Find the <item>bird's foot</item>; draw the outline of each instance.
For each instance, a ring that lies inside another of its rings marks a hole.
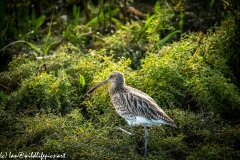
[[[117,127],[117,130],[127,134],[131,136],[133,136],[133,133],[131,133],[119,127],[118,129]]]

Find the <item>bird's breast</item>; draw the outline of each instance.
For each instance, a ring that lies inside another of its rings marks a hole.
[[[117,94],[110,96],[111,97],[111,101],[117,113],[123,118],[128,121],[128,120],[132,120],[136,119],[134,115],[130,113],[130,111],[128,107],[124,102],[124,101],[121,96],[120,94]]]

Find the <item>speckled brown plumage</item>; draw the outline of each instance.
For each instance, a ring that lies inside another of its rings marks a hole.
[[[169,125],[175,127],[176,127],[175,123],[174,122],[157,104],[152,98],[145,93],[139,90],[125,85],[125,81],[123,73],[117,71],[113,71],[110,75],[108,79],[98,84],[89,90],[84,96],[91,92],[102,85],[110,82],[111,84],[109,91],[111,101],[116,110],[119,115],[125,119],[130,126],[131,130],[131,133],[124,130],[124,129],[120,128],[118,129],[130,135],[133,135],[133,131],[132,126],[137,125],[143,125],[145,130],[145,149],[144,156],[148,155],[147,154],[147,147],[148,135],[146,126],[160,125],[163,124]]]

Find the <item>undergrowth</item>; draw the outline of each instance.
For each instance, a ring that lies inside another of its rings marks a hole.
[[[159,105],[177,124],[177,129],[165,126],[156,126],[149,129],[149,156],[145,159],[239,159],[240,141],[239,117],[240,105],[239,89],[233,78],[234,74],[228,64],[235,51],[226,49],[226,46],[233,46],[231,39],[237,39],[235,32],[238,26],[231,22],[234,17],[230,15],[223,23],[221,27],[214,27],[205,35],[193,33],[183,34],[180,41],[158,47],[155,41],[149,41],[149,46],[155,46],[155,50],[146,48],[146,56],[141,61],[141,66],[136,70],[132,70],[130,66],[132,61],[128,58],[116,55],[111,48],[106,49],[90,50],[85,54],[79,49],[70,43],[64,43],[59,47],[54,55],[50,55],[42,58],[18,56],[13,59],[9,66],[9,71],[2,72],[0,77],[1,89],[6,95],[6,100],[0,99],[0,146],[1,152],[10,152],[15,153],[22,152],[65,153],[68,159],[143,159],[144,139],[144,131],[141,126],[133,127],[136,135],[132,138],[115,130],[121,126],[129,131],[129,127],[123,119],[118,116],[110,102],[109,96],[107,91],[108,85],[103,86],[87,97],[83,97],[84,93],[92,86],[106,79],[112,71],[117,70],[125,73],[126,84],[144,91],[155,100]],[[118,36],[113,46],[119,42],[126,45],[124,37]],[[128,31],[122,29],[119,34],[130,35]],[[109,43],[115,40],[108,37]],[[228,29],[228,23],[232,29]],[[125,45],[119,47],[125,48]]]

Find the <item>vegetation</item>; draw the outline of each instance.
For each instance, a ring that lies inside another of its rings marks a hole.
[[[239,5],[230,0],[222,2],[227,8],[222,13],[223,19],[220,25],[211,26],[206,32],[184,32],[184,15],[184,10],[178,10],[183,3],[176,3],[173,8],[177,8],[175,12],[167,4],[156,2],[154,8],[154,13],[146,15],[145,22],[139,20],[121,19],[121,14],[129,13],[118,9],[118,4],[109,1],[96,4],[89,2],[90,9],[81,11],[80,7],[72,5],[73,18],[61,26],[62,35],[54,34],[54,19],[60,18],[60,13],[55,8],[49,15],[38,14],[33,10],[31,17],[33,21],[29,27],[37,34],[45,33],[45,37],[40,37],[38,42],[28,37],[18,38],[9,45],[3,40],[4,35],[11,36],[2,31],[1,44],[5,54],[19,49],[19,54],[14,55],[6,70],[0,72],[0,152],[24,153],[39,152],[57,154],[66,154],[67,159],[143,159],[144,139],[143,135],[144,129],[140,126],[134,127],[135,136],[131,138],[115,129],[120,126],[128,130],[129,126],[115,111],[112,105],[107,91],[108,85],[101,87],[92,94],[86,97],[82,97],[90,87],[106,79],[112,71],[117,70],[125,74],[126,84],[142,90],[152,97],[177,124],[177,129],[165,126],[156,126],[149,129],[149,155],[145,159],[240,159],[240,153],[240,122],[239,61],[240,41],[239,24],[240,20]],[[7,31],[17,35],[27,32],[19,27],[18,33],[12,32],[14,27],[13,21],[11,27]],[[106,27],[113,23],[115,28],[113,32],[106,31]],[[50,24],[42,30],[48,16]],[[179,16],[179,21],[174,24],[172,19]],[[209,8],[214,7],[214,1],[209,1]],[[71,5],[75,2],[66,1]],[[29,13],[25,17],[30,18]],[[82,13],[84,18],[80,19]]]

